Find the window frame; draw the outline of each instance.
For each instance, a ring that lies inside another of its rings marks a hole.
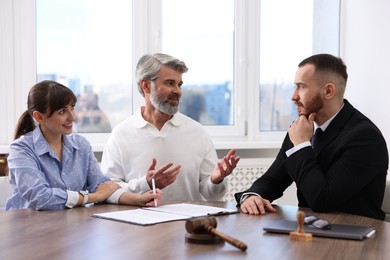
[[[161,44],[162,40],[161,36],[162,32],[162,0],[133,0],[133,14],[134,24],[142,24],[146,25],[142,28],[134,26],[133,31],[133,38],[138,40],[133,42],[134,46],[134,62],[135,62],[145,53],[152,53],[161,52],[162,48]],[[234,112],[233,125],[225,126],[204,126],[207,132],[213,137],[245,137],[245,118],[244,114],[246,109],[242,108],[245,103],[244,95],[241,95],[244,84],[240,84],[243,77],[242,76],[241,68],[235,64],[233,82],[234,86],[233,101]],[[242,1],[234,0],[235,10],[235,40],[234,60],[242,60],[243,55],[240,52],[241,48],[237,46],[241,41],[237,37],[237,29],[240,23],[237,21],[243,16],[240,11],[240,5],[242,5]],[[134,112],[139,106],[144,104],[143,98],[137,91],[133,91],[134,103]],[[137,67],[135,63],[133,68]],[[133,82],[135,87],[136,82]]]
[[[257,0],[235,1],[234,74],[234,126],[205,126],[206,131],[212,136],[217,149],[239,148],[246,149],[274,149],[279,147],[287,131],[269,132],[259,132],[259,104],[258,100],[260,79],[259,73],[260,11],[261,2]],[[0,61],[0,83],[5,94],[0,97],[0,108],[6,111],[4,122],[0,127],[2,134],[0,138],[0,153],[7,153],[9,144],[13,141],[14,128],[20,115],[25,111],[26,98],[30,87],[36,83],[37,70],[36,65],[36,53],[35,0],[2,0],[0,4],[0,38],[5,39],[0,44],[0,56],[5,58]],[[161,0],[133,0],[133,71],[138,60],[144,53],[152,53],[161,51]],[[333,43],[333,54],[339,55],[340,9],[340,0],[316,0],[314,12],[318,15],[318,9],[324,14],[324,7],[333,12],[338,12],[338,17],[329,28],[332,37],[337,37],[337,43]],[[90,141],[94,151],[102,151],[109,135],[97,133],[92,134],[80,133]],[[135,87],[132,89],[133,113],[140,106],[144,104],[143,98]],[[324,26],[327,17],[319,15],[315,20],[313,27],[315,32],[316,26]],[[317,42],[313,45],[313,52],[321,52],[325,47]],[[337,32],[332,31],[330,27],[338,26]],[[137,25],[142,23],[143,27]],[[136,86],[134,80],[132,85]]]
[[[5,94],[1,96],[0,102],[5,105],[2,111],[6,111],[4,120],[4,124],[1,130],[4,135],[1,135],[0,144],[0,153],[8,153],[8,146],[12,141],[16,124],[20,116],[26,109],[26,98],[30,87],[36,82],[36,57],[35,28],[35,1],[11,0],[3,0],[0,4],[0,11],[2,19],[0,22],[0,38],[4,40],[4,48],[0,48],[0,56],[5,58],[0,62],[0,83]]]
[[[313,33],[312,54],[324,52],[339,56],[340,51],[340,28],[341,0],[315,0],[313,3]],[[260,77],[256,77],[254,85],[254,91],[253,95],[256,99],[254,103],[256,114],[253,119],[254,125],[248,127],[254,131],[254,140],[255,140],[263,144],[268,143],[281,143],[285,136],[287,131],[259,131],[260,119],[259,113],[260,109],[260,103],[258,102],[259,96]],[[255,57],[260,57],[260,34],[253,33],[259,35],[256,39],[256,46],[254,51],[253,49]],[[259,20],[255,22],[258,26],[254,32],[260,32],[260,14],[258,13]],[[260,71],[259,60],[258,58],[255,68],[256,74]],[[329,19],[329,14],[333,13],[337,13],[337,19]],[[256,10],[260,10],[260,6],[258,6]],[[295,75],[291,75],[293,81]],[[337,39],[336,42],[332,40]],[[298,65],[299,59],[296,64]]]

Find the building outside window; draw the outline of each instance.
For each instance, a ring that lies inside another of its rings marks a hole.
[[[128,0],[114,0],[109,3],[104,0],[36,0],[37,62],[37,82],[46,79],[57,81],[69,87],[79,97],[75,110],[77,114],[75,128],[75,132],[86,133],[109,133],[114,126],[125,119],[131,113],[132,101],[132,82],[133,78],[132,57],[132,2]]]
[[[112,128],[129,116],[144,102],[135,85],[134,71],[137,60],[146,53],[164,52],[185,61],[190,69],[184,76],[183,95],[180,107],[181,112],[200,122],[213,137],[231,140],[267,142],[271,140],[281,142],[287,128],[296,115],[296,110],[290,98],[294,87],[293,82],[298,62],[312,54],[323,52],[338,55],[339,31],[339,0],[167,0],[34,0],[35,5],[30,2],[5,2],[3,7],[13,11],[4,13],[7,21],[15,24],[2,34],[6,36],[3,46],[14,46],[3,54],[12,66],[6,67],[7,75],[15,75],[13,81],[4,81],[7,85],[14,84],[7,91],[6,97],[11,98],[16,105],[10,114],[19,116],[24,109],[26,94],[33,83],[45,79],[55,80],[71,88],[78,97],[75,131],[83,134],[94,144],[98,143],[103,145]],[[1,138],[3,143],[10,142],[16,121],[10,117],[3,132],[7,133],[6,138]]]

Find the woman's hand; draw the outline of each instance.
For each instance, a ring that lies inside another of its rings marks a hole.
[[[160,189],[156,189],[156,193],[153,193],[153,191],[149,191],[142,194],[140,198],[140,202],[142,206],[154,207],[155,206],[154,202],[156,199],[156,203],[157,205],[161,204],[163,193]]]
[[[104,201],[113,194],[116,190],[120,188],[119,184],[113,181],[109,181],[100,184],[94,194],[93,192],[91,195],[95,200],[90,202],[100,202]]]
[[[119,200],[119,204],[125,205],[140,206],[149,206],[147,207],[155,206],[154,201],[155,199],[158,206],[161,203],[162,199],[163,193],[160,189],[156,189],[156,193],[153,193],[153,190],[149,191],[142,194],[137,194],[129,192],[125,192],[121,195]]]

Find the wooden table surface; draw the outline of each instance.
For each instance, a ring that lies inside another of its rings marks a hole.
[[[269,259],[390,259],[390,223],[369,218],[346,214],[316,213],[315,215],[332,223],[371,226],[376,229],[376,234],[372,237],[361,241],[313,237],[312,242],[291,241],[288,235],[263,232],[263,227],[279,219],[296,220],[297,207],[289,206],[277,206],[278,212],[273,214],[269,213],[264,216],[252,216],[244,214],[237,214],[217,216],[217,229],[247,244],[248,248],[245,253],[227,243],[212,245],[205,245],[186,243],[185,238],[186,232],[185,221],[177,221],[148,226],[142,226],[91,217],[92,214],[120,210],[128,210],[136,207],[113,205],[96,205],[90,208],[83,207],[59,211],[47,211],[21,210],[10,212],[0,212],[0,259],[107,259],[111,260],[120,259]],[[213,206],[234,208],[235,204],[231,202],[200,202],[196,204],[204,204]],[[308,214],[313,213],[308,209],[301,209]]]

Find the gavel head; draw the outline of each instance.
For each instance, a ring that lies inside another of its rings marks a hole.
[[[216,217],[210,217],[208,218],[198,218],[187,220],[185,225],[186,227],[187,232],[192,234],[201,233],[208,233],[207,227],[217,228],[217,222],[215,218]]]

